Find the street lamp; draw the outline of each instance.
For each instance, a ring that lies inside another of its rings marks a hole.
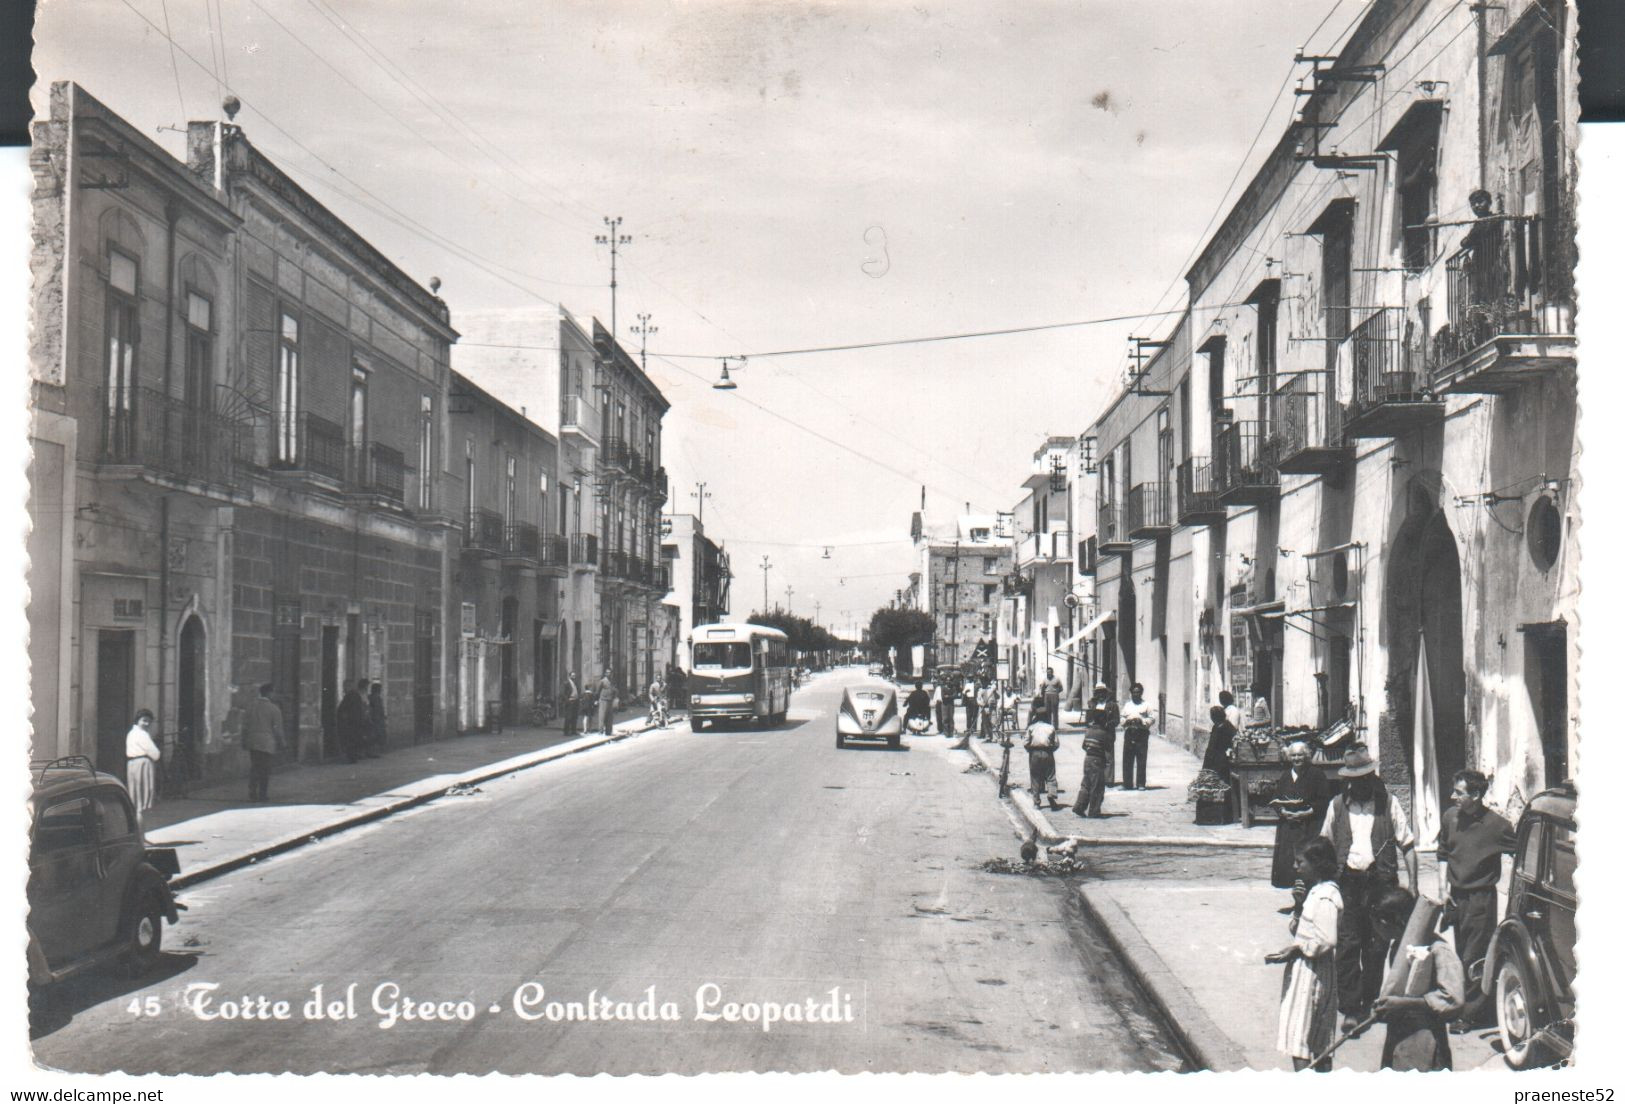
[[[712,384],[714,389],[726,391],[737,389],[737,383],[730,378],[728,359],[724,358],[722,364],[720,379]]]

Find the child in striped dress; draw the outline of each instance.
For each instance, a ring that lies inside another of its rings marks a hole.
[[[1310,887],[1299,915],[1292,921],[1293,944],[1266,957],[1266,962],[1286,964],[1276,1048],[1292,1059],[1295,1072],[1305,1069],[1333,1043],[1337,1019],[1337,996],[1335,954],[1342,901],[1336,881],[1338,862],[1331,841],[1316,836],[1299,849],[1296,859],[1297,874]],[[1313,1068],[1324,1073],[1330,1070],[1332,1061],[1328,1058]]]

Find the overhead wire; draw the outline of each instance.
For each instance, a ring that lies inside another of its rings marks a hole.
[[[169,53],[177,96],[181,112],[181,121],[184,123],[188,116],[179,74],[175,40],[169,32],[170,21],[167,6],[167,0],[160,0],[161,9],[164,22],[164,36],[169,42]]]

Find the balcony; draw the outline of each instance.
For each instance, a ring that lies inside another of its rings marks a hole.
[[[1333,474],[1353,460],[1354,451],[1344,432],[1345,408],[1329,391],[1330,374],[1323,372],[1306,372],[1287,381],[1278,388],[1273,401],[1275,409],[1273,447],[1276,470],[1284,474]]]
[[[623,437],[610,437],[605,440],[599,458],[600,472],[624,475],[628,474],[634,455]]]
[[[1226,520],[1227,509],[1220,499],[1215,485],[1213,464],[1208,457],[1191,457],[1178,466],[1176,480],[1176,522],[1182,526],[1211,525]]]
[[[506,533],[502,516],[495,511],[474,506],[468,510],[463,546],[464,552],[476,556],[500,556],[506,552]]]
[[[534,565],[539,561],[541,540],[538,528],[530,523],[517,522],[506,525],[504,560]]]
[[[397,507],[403,507],[405,499],[406,467],[403,454],[396,449],[374,442],[364,449],[351,449],[351,474],[350,485],[354,493]]]
[[[577,438],[579,443],[596,446],[600,435],[600,420],[598,411],[583,396],[571,395],[565,397],[561,404],[561,436]]]
[[[1028,534],[1016,548],[1015,560],[1018,567],[1030,564],[1048,564],[1068,561],[1071,554],[1071,533],[1064,529]]]
[[[1098,549],[1101,554],[1119,554],[1132,550],[1132,542],[1127,533],[1124,510],[1113,502],[1100,505],[1098,512]]]
[[[1379,308],[1358,325],[1345,340],[1339,350],[1340,372],[1346,360],[1353,393],[1346,415],[1345,432],[1350,439],[1391,438],[1437,423],[1444,415],[1443,403],[1434,392],[1422,366],[1421,353],[1405,340],[1406,322],[1401,308]]]
[[[1213,486],[1221,503],[1227,506],[1242,505],[1257,505],[1271,501],[1279,496],[1279,477],[1266,443],[1264,428],[1257,421],[1242,421],[1219,426],[1214,434]]]
[[[1077,554],[1077,570],[1080,576],[1094,576],[1097,571],[1099,550],[1096,537],[1092,536],[1078,543]]]
[[[569,565],[569,543],[566,537],[558,535],[541,536],[538,548],[538,563],[544,569],[551,569],[561,571]]]
[[[102,414],[102,432],[98,462],[104,466],[132,468],[165,483],[195,484],[199,491],[231,492],[240,485],[239,455],[246,441],[248,427],[199,407],[148,388],[133,387],[114,390],[99,389],[98,400]]]
[[[600,571],[607,578],[618,580],[626,580],[628,569],[627,556],[625,552],[620,550],[614,550],[606,547],[601,549],[600,560]]]
[[[1130,539],[1159,539],[1171,533],[1170,485],[1164,482],[1145,482],[1132,487],[1127,498],[1126,526]]]
[[[1453,393],[1503,393],[1560,370],[1574,370],[1576,360],[1573,324],[1572,253],[1555,234],[1564,234],[1563,222],[1532,216],[1499,216],[1474,223],[1463,248],[1447,260],[1448,325],[1434,336],[1429,353],[1429,372],[1434,391]]]
[[[672,588],[670,565],[662,563],[655,566],[653,570],[652,584],[656,590],[663,594],[669,592]]]
[[[596,569],[599,561],[598,541],[595,534],[577,532],[569,537],[569,560],[574,570],[585,571]]]
[[[298,415],[296,426],[297,447],[293,456],[273,460],[272,465],[274,469],[320,476],[342,485],[349,474],[349,452],[343,427],[311,413],[305,412]],[[273,419],[273,454],[285,443],[279,438],[283,428]]]

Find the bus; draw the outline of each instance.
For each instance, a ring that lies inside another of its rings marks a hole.
[[[747,623],[723,623],[697,626],[692,633],[691,673],[689,678],[690,716],[694,730],[702,731],[711,724],[721,720],[758,721],[777,725],[787,718],[791,688],[790,672],[791,660],[787,634],[775,628]]]

